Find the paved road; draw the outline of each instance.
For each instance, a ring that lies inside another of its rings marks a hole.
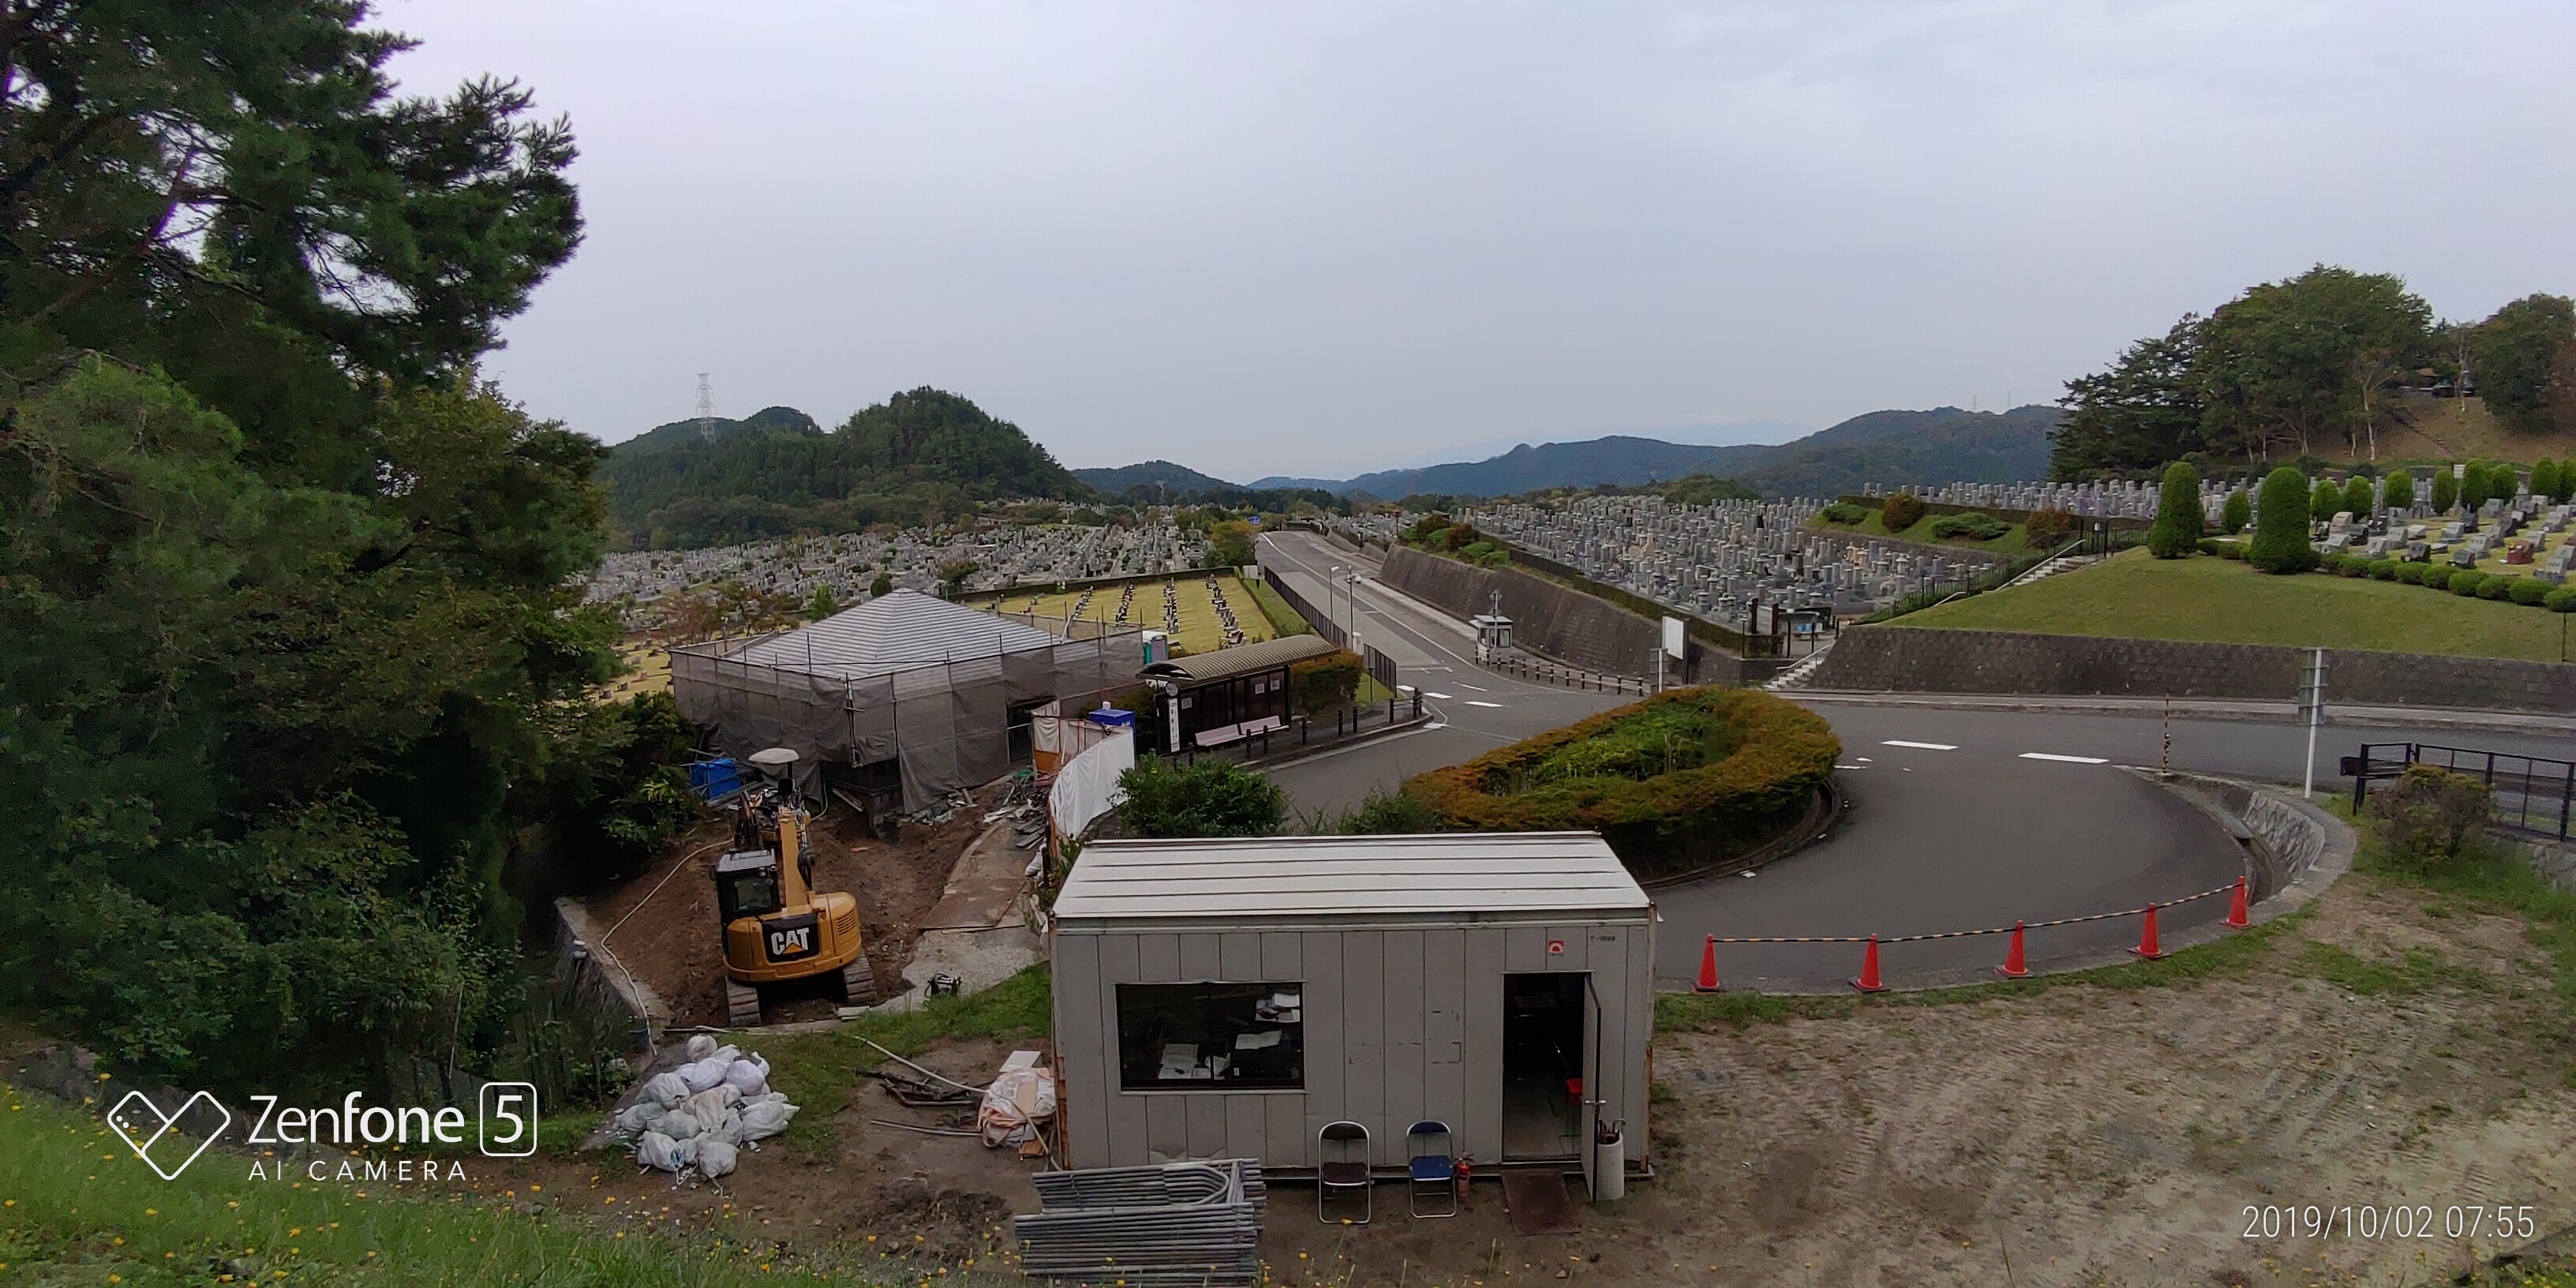
[[[2159,764],[2166,726],[2150,717],[1858,706],[1816,701],[1845,744],[1840,780],[1853,807],[1832,839],[1744,878],[1724,878],[1660,892],[1660,977],[1679,984],[1695,973],[1702,935],[1822,936],[1933,933],[2126,909],[2231,882],[2241,868],[2234,842],[2196,809],[2118,766]],[[1475,667],[1466,628],[1363,579],[1356,598],[1363,639],[1422,658],[1405,676],[1431,692],[1443,727],[1371,743],[1274,771],[1302,810],[1340,811],[1370,790],[1620,703],[1623,698],[1536,686]],[[2171,724],[2173,767],[2287,784],[2300,781],[2306,731],[2279,723],[2196,719]],[[1731,986],[1828,987],[1858,970],[1858,950],[1848,945],[1748,945],[1723,948],[1720,969]],[[2425,729],[2326,727],[2318,737],[2319,792],[2350,789],[2332,769],[2361,742],[2416,741],[2566,757],[2569,739]],[[1350,552],[1303,533],[1265,536],[1263,557],[1320,607],[1328,568],[1357,562]],[[1892,974],[1979,971],[2001,958],[1998,939],[1965,939],[1885,947],[1882,967]],[[2135,918],[2031,933],[2033,960],[2094,954],[2136,942]],[[2226,902],[2212,898],[2161,914],[2168,932],[2222,917]]]

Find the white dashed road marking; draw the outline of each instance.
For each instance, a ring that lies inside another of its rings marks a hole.
[[[2044,761],[2083,764],[2104,764],[2109,762],[2104,758],[2053,754],[2047,753],[2029,752],[2021,754],[2020,758]]]
[[[1461,683],[1456,687],[1462,687],[1479,692],[1488,692],[1489,690],[1483,686],[1478,686]]]
[[[1488,708],[1501,708],[1503,704],[1493,702],[1477,700],[1466,700],[1465,705]]]
[[[1422,696],[1430,699],[1443,701],[1450,700],[1451,696],[1444,693],[1425,691]]]
[[[1949,751],[1958,749],[1955,745],[1901,740],[1886,740],[1881,745],[1894,747],[1941,751]]]

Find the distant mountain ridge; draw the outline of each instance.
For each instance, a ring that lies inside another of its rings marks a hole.
[[[1369,473],[1345,480],[1270,476],[1245,485],[1252,488],[1311,487],[1343,494],[1362,492],[1386,501],[1419,494],[1499,496],[1551,488],[1634,486],[1700,473],[1732,477],[1771,495],[1829,496],[1859,489],[1863,483],[2011,482],[2046,477],[2050,433],[2062,413],[2055,406],[2029,405],[2002,412],[1979,412],[1950,407],[1870,412],[1781,445],[1702,446],[1620,435],[1567,443],[1525,444],[1486,460]]]
[[[665,424],[614,445],[612,452],[628,456],[661,452],[682,444],[711,441],[749,430],[788,430],[820,435],[824,431],[807,412],[784,406],[770,406],[740,420],[715,418],[703,423],[695,417]]]
[[[1167,487],[1177,494],[1235,490],[1240,486],[1173,463],[1157,459],[1119,468],[1078,468],[1070,471],[1074,477],[1106,496],[1117,497],[1138,486]]]

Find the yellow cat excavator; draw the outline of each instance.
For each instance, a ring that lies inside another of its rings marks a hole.
[[[738,1028],[761,1022],[761,987],[838,972],[845,1001],[858,1006],[878,1000],[873,972],[864,954],[856,901],[850,892],[813,892],[808,814],[796,802],[791,780],[797,752],[772,747],[747,758],[763,779],[737,797],[734,848],[718,860],[714,873],[725,960],[728,1024]]]

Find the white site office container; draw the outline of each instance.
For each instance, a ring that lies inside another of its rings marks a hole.
[[[1653,1006],[1654,907],[1599,836],[1571,832],[1217,840],[1102,840],[1085,845],[1052,910],[1053,1016],[1068,1167],[1128,1166],[1181,1158],[1249,1157],[1282,1172],[1315,1168],[1318,1129],[1340,1119],[1365,1124],[1378,1168],[1402,1168],[1408,1128],[1424,1118],[1444,1121],[1481,1171],[1520,1162],[1591,1166],[1596,1123],[1621,1123],[1632,1159],[1643,1164]]]

